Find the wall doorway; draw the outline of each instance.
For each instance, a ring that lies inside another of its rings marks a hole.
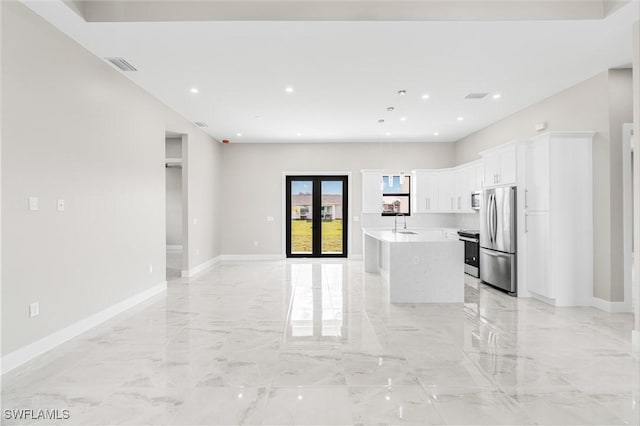
[[[288,258],[299,257],[347,257],[348,195],[348,176],[286,176],[286,254]]]
[[[186,181],[183,151],[186,145],[186,135],[167,133],[165,137],[165,180],[166,196],[165,200],[166,208],[166,280],[178,279],[188,263],[186,257],[188,250],[185,215],[186,205]]]

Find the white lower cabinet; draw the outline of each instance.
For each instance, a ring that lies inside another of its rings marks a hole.
[[[549,281],[549,262],[550,244],[549,212],[531,212],[525,214],[526,254],[526,281],[528,290],[550,299],[554,297]]]

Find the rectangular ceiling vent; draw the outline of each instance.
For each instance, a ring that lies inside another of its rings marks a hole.
[[[209,126],[204,122],[194,122],[195,125],[202,128],[207,127]]]
[[[488,93],[470,93],[464,97],[466,98],[464,99],[482,99],[488,95]]]
[[[112,58],[105,58],[112,64],[119,69],[124,72],[129,72],[136,71],[138,70],[127,61],[123,58],[114,58],[110,57]]]

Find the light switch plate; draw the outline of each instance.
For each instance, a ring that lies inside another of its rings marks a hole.
[[[30,317],[34,317],[39,315],[39,302],[34,302],[29,305],[29,311]]]
[[[29,202],[29,210],[32,211],[38,211],[39,209],[39,201],[38,197],[36,197],[30,196],[28,200]]]

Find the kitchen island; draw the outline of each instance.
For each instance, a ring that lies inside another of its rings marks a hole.
[[[460,303],[464,301],[464,243],[456,239],[447,238],[447,230],[443,228],[423,228],[425,229],[400,230],[396,232],[386,229],[363,229],[364,239],[364,266],[366,272],[380,273],[389,283],[391,303]]]

